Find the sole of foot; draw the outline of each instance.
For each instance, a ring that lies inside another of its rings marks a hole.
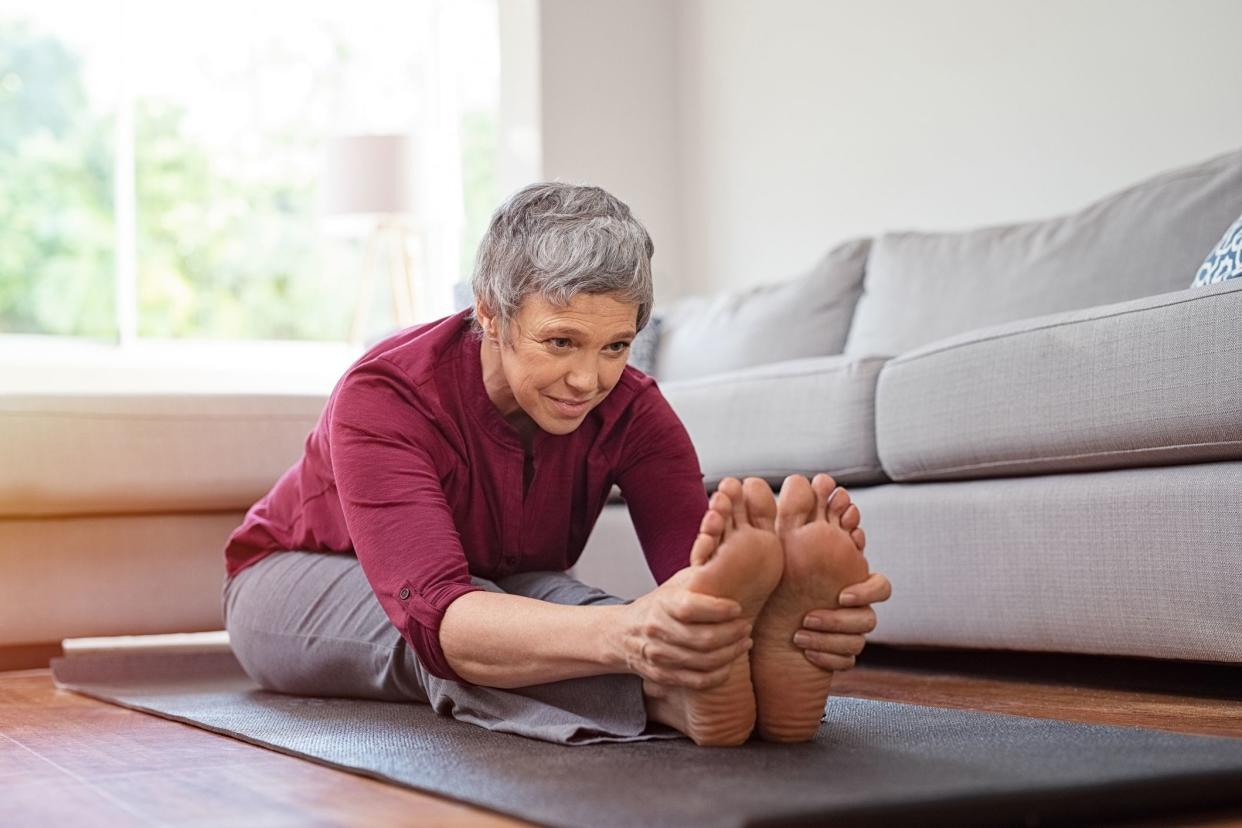
[[[687,584],[689,590],[736,600],[742,607],[742,618],[753,622],[780,580],[784,557],[783,547],[775,531],[776,503],[768,484],[758,478],[748,478],[744,483],[729,477],[721,483],[702,522],[700,532],[691,553],[692,574]],[[644,681],[644,691],[659,708],[659,719],[671,724],[702,746],[735,746],[744,743],[753,732],[757,715],[756,701],[751,681],[749,653],[743,653],[732,662],[726,682],[706,690],[666,686]]]
[[[784,565],[780,582],[755,622],[750,660],[757,705],[757,732],[765,741],[796,742],[812,740],[818,729],[830,691],[833,673],[808,661],[803,650],[792,642],[809,610],[836,608],[843,587],[866,580],[870,570],[861,549],[864,543],[858,511],[845,489],[837,488],[832,478],[823,473],[811,481],[800,475],[791,476],[782,483],[775,526],[784,548]]]

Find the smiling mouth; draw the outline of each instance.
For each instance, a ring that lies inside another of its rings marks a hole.
[[[561,416],[577,417],[584,413],[589,409],[591,400],[575,401],[571,401],[549,396]]]

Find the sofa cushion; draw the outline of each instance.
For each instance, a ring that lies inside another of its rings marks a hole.
[[[1200,267],[1191,286],[1198,287],[1216,283],[1230,279],[1242,277],[1242,215],[1226,230],[1224,235],[1208,255]]]
[[[884,481],[874,444],[874,389],[883,358],[854,359],[836,355],[781,362],[695,380],[661,383],[662,392],[685,425],[695,445],[707,484],[713,486],[726,476],[758,476],[776,484],[793,472],[809,476],[824,470],[845,484]]]
[[[16,517],[237,509],[248,509],[301,455],[303,444],[327,401],[325,395],[143,394],[16,394],[0,396],[0,517]]]
[[[688,379],[774,362],[841,353],[861,287],[870,240],[857,238],[834,247],[808,272],[794,279],[710,297],[704,296],[685,297],[657,315],[661,318],[654,376],[665,381]]]
[[[878,455],[887,474],[896,482],[1070,471],[1242,458],[1242,361],[1239,357],[1239,321],[1242,317],[1242,281],[1235,280],[1206,288],[1188,289],[1129,302],[1044,317],[984,329],[931,344],[887,362],[878,381],[876,407]]]
[[[891,233],[874,240],[863,291],[845,350],[852,355],[898,354],[936,340],[980,327],[1028,317],[1123,301],[1185,288],[1222,230],[1242,212],[1242,150],[1152,178],[1069,215],[1048,220],[954,233]]]

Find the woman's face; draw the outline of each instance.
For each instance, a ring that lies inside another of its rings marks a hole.
[[[490,398],[507,418],[523,412],[543,430],[557,435],[573,432],[589,412],[604,399],[620,378],[628,357],[629,345],[636,334],[638,305],[620,300],[615,294],[582,294],[575,295],[567,307],[552,305],[536,293],[524,299],[509,327],[509,342],[497,350],[487,329],[494,327],[498,338],[499,330],[480,307],[477,312],[487,336],[484,346],[484,372]]]

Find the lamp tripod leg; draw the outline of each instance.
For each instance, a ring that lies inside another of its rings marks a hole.
[[[363,342],[365,324],[370,311],[372,270],[377,240],[377,235],[374,231],[368,237],[365,247],[363,268],[359,278],[358,291],[350,333],[350,342],[355,344]]]
[[[389,225],[387,235],[389,244],[393,249],[389,261],[390,286],[392,291],[394,312],[398,325],[404,327],[413,324],[413,305],[408,283],[408,274],[405,232],[398,225]]]

